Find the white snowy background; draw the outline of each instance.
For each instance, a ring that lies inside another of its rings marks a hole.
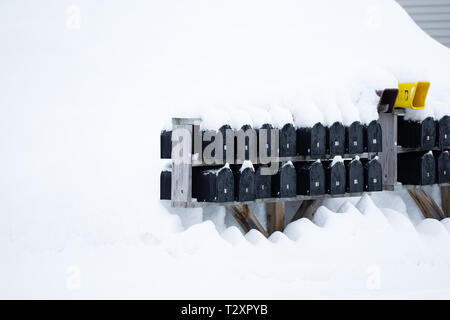
[[[306,1],[206,0],[172,1],[0,0],[0,298],[295,298],[450,298],[450,220],[425,220],[406,192],[385,192],[363,197],[328,201],[317,212],[313,221],[302,219],[288,225],[284,233],[274,233],[268,240],[253,230],[244,236],[224,208],[174,210],[159,200],[159,173],[165,162],[159,159],[159,134],[173,116],[202,116],[205,127],[217,127],[225,122],[237,127],[245,121],[256,127],[268,119],[276,125],[289,121],[302,126],[319,121],[367,122],[377,117],[373,90],[397,86],[397,82],[432,81],[426,110],[409,114],[410,118],[437,117],[450,113],[450,51],[423,33],[396,2],[389,0]],[[286,218],[290,219],[299,203],[289,203]],[[264,224],[263,207],[251,207]],[[427,188],[440,204],[439,188]]]

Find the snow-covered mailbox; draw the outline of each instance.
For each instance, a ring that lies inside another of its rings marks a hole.
[[[234,175],[234,179],[235,201],[241,202],[252,201],[256,199],[255,184],[255,170],[250,161],[246,161],[240,166],[234,166],[233,171]]]
[[[437,146],[441,148],[444,147],[449,147],[450,145],[450,117],[446,115],[437,121],[436,122],[436,138]]]
[[[326,192],[333,195],[340,194],[344,194],[346,191],[346,169],[344,165],[343,161],[341,157],[337,157],[331,161],[324,161],[323,164],[325,171]]]
[[[382,152],[382,130],[381,126],[379,122],[375,120],[374,120],[369,123],[369,124],[364,126],[363,130],[364,138],[364,150],[367,152],[373,153]]]
[[[272,196],[278,198],[290,198],[295,197],[297,193],[296,190],[297,179],[296,178],[296,171],[294,166],[292,162],[288,161],[280,166],[279,170],[276,174],[272,176],[272,182],[271,186],[272,192]]]
[[[403,184],[410,185],[427,185],[434,184],[436,180],[436,166],[435,159],[431,151],[426,153],[421,152],[417,152],[403,153],[398,155],[398,168],[397,172],[398,176],[398,181]]]
[[[296,149],[296,131],[293,125],[289,123],[290,124],[285,124],[281,129],[279,133],[279,153],[280,157],[295,157],[297,152]]]
[[[230,202],[234,201],[234,180],[233,173],[228,165],[226,165],[221,168],[217,169],[211,169],[200,171],[198,175],[196,175],[196,183],[198,187],[195,192],[195,194],[197,201],[204,202]]]
[[[352,160],[345,161],[347,183],[346,184],[346,189],[348,193],[359,193],[364,191],[364,169],[362,164],[358,157],[357,157]]]
[[[272,176],[267,174],[262,174],[262,169],[266,166],[258,165],[256,169],[255,176],[255,185],[256,199],[263,199],[270,198],[272,197],[271,188],[271,180]]]
[[[345,152],[345,128],[343,124],[339,122],[334,122],[331,126],[327,128],[327,137],[326,141],[327,145],[327,153],[331,155],[343,155]]]
[[[349,126],[345,128],[346,132],[346,141],[345,143],[346,153],[353,154],[360,154],[364,152],[363,135],[363,127],[359,121],[355,121]]]
[[[316,196],[325,195],[325,173],[324,168],[320,160],[312,162],[298,162],[295,164],[296,168],[297,178],[297,194],[301,195]]]
[[[321,123],[317,123],[311,127],[302,127],[296,129],[297,154],[307,156],[307,155],[314,156],[321,156],[326,154],[326,129]]]
[[[383,191],[383,185],[382,178],[383,180],[382,171],[382,166],[378,160],[378,156],[370,160],[363,160],[364,172],[364,191],[370,192]]]
[[[436,142],[436,126],[435,122],[433,118],[429,117],[420,122],[419,121],[405,120],[404,117],[398,117],[398,144],[404,148],[409,148],[430,149],[434,147]]]
[[[440,184],[445,183],[450,183],[450,153],[447,151],[437,151],[433,153],[436,160],[436,182]]]

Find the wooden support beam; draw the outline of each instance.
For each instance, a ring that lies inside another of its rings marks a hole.
[[[171,198],[173,207],[187,207],[192,200],[192,143],[193,125],[185,121],[181,121],[178,119],[173,118],[172,121],[172,164],[171,187]]]
[[[282,232],[284,230],[285,222],[285,203],[283,202],[277,202],[273,203],[266,203],[267,224],[268,229],[268,233],[270,236],[273,232],[278,231]]]
[[[450,217],[450,187],[448,186],[444,186],[446,187],[441,187],[442,206],[442,209],[445,215],[445,217]]]
[[[240,205],[230,206],[230,210],[233,216],[245,232],[249,232],[251,229],[255,229],[262,233],[266,237],[268,237],[268,233],[260,223],[256,217],[251,211],[248,206],[244,204],[245,205]]]
[[[394,190],[397,182],[397,115],[393,114],[383,113],[379,113],[379,121],[382,128],[382,151],[379,157],[382,168],[383,178],[383,189],[388,190]]]
[[[304,217],[309,219],[312,220],[313,215],[316,211],[323,203],[324,199],[317,199],[313,200],[304,200],[294,216],[291,221],[292,222]]]
[[[414,200],[426,218],[432,218],[440,220],[445,217],[442,211],[433,199],[422,189],[413,189],[408,191],[410,195]]]

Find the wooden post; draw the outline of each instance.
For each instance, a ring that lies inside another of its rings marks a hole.
[[[230,206],[230,210],[233,216],[242,228],[243,228],[244,232],[248,232],[252,229],[255,229],[262,233],[265,237],[269,237],[267,232],[257,219],[255,215],[251,212],[247,205],[240,205]]]
[[[284,218],[285,220],[285,203],[283,202],[276,202],[272,203],[266,203],[267,225],[268,229],[268,233],[270,236],[273,232],[278,231],[282,232],[284,229],[285,223]]]
[[[440,220],[445,217],[442,211],[433,199],[422,189],[410,189],[412,190],[407,190],[416,203],[426,218],[434,218]]]
[[[379,120],[382,130],[382,151],[379,156],[383,174],[383,189],[388,190],[394,190],[395,186],[397,182],[397,115],[392,113],[379,113]]]
[[[171,198],[173,207],[187,207],[192,200],[192,172],[193,128],[194,125],[198,125],[200,121],[199,119],[190,119],[172,118],[172,165]]]
[[[445,215],[445,217],[450,217],[450,186],[440,187],[441,191],[442,205],[442,209]]]
[[[312,220],[313,215],[316,211],[323,203],[324,199],[317,199],[313,200],[304,200],[294,216],[291,221],[292,222],[304,217],[309,219]]]

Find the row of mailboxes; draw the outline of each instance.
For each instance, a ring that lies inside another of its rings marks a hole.
[[[354,122],[349,126],[344,126],[341,122],[336,122],[329,127],[324,127],[320,122],[311,127],[300,128],[296,128],[291,124],[284,125],[279,131],[279,157],[294,157],[299,155],[310,156],[353,154],[360,154],[366,152],[376,153],[382,151],[382,132],[380,124],[376,121],[372,121],[369,125],[363,125],[359,122]],[[163,131],[161,134],[161,158],[170,159],[172,150],[171,131]],[[243,148],[244,161],[250,159],[250,138],[246,134],[243,146],[238,145],[236,134],[233,134],[234,144],[234,158],[236,159],[238,148]],[[272,156],[272,146],[271,131],[275,128],[270,124],[264,124],[260,129],[266,129],[265,146],[267,156]],[[216,131],[208,131],[202,131],[202,149],[205,154],[206,149],[216,138]],[[226,160],[226,148],[227,130],[232,128],[228,125],[223,125],[217,132],[221,133],[223,148],[223,160]],[[253,131],[256,139],[257,154],[261,155],[260,144],[262,137],[262,131],[257,129]],[[248,124],[241,128],[242,132],[253,129]],[[215,151],[213,148],[211,155],[215,158]]]
[[[422,152],[415,152],[399,154],[398,157],[398,168],[397,166],[398,181],[404,184],[411,185],[430,185],[436,183],[450,183],[450,156],[448,151],[438,151],[430,152],[432,151],[426,153]]]
[[[381,166],[377,159],[359,161],[358,158],[342,162],[324,161],[309,162],[305,161],[292,163],[288,162],[280,165],[278,172],[272,176],[264,174],[262,165],[254,167],[226,166],[221,168],[207,167],[194,167],[192,174],[192,196],[200,202],[229,202],[236,201],[241,202],[252,201],[256,199],[275,198],[292,198],[298,195],[318,196],[326,194],[338,195],[348,193],[360,193],[366,191],[382,191],[382,171]],[[161,176],[161,199],[170,199],[171,171],[162,171]]]
[[[436,122],[431,116],[419,122],[409,120],[405,120],[404,117],[399,117],[398,122],[398,145],[406,148],[429,149],[436,147],[450,147],[450,116],[445,116]]]

